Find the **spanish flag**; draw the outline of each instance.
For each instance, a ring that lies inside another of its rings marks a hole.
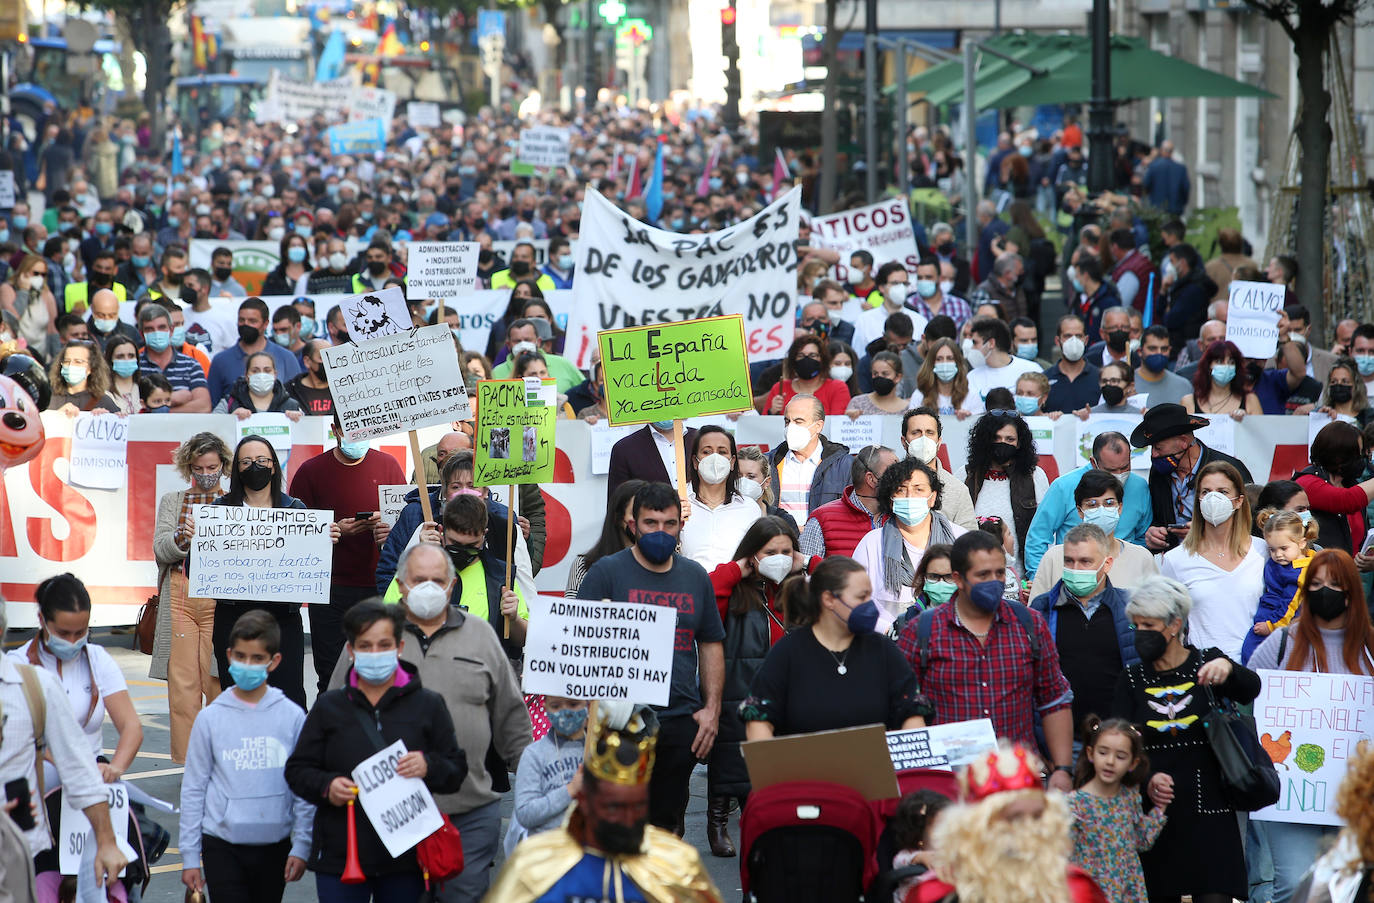
[[[382,57],[398,56],[404,54],[404,48],[396,34],[395,23],[390,23],[385,29],[378,46],[378,55]]]
[[[217,37],[205,31],[203,16],[191,16],[191,30],[194,66],[199,71],[206,71],[209,67],[209,63],[217,57]]]

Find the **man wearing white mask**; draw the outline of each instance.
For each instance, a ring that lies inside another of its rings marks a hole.
[[[353,291],[351,275],[348,271],[349,259],[346,242],[341,238],[331,238],[328,243],[328,256],[321,266],[310,274],[307,280],[306,294],[321,294],[349,293]]]
[[[941,485],[940,510],[949,521],[968,530],[978,529],[977,518],[970,492],[962,480],[957,480],[937,458],[942,438],[942,424],[937,411],[927,406],[919,406],[910,410],[903,416],[901,440],[905,455],[934,468]]]
[[[876,285],[875,293],[881,296],[881,303],[867,310],[859,316],[855,325],[853,348],[864,349],[874,340],[882,336],[885,322],[890,315],[901,312],[911,319],[913,326],[913,334],[920,334],[928,321],[925,317],[905,306],[909,288],[909,276],[902,263],[890,261],[880,267],[875,278]],[[877,300],[870,295],[869,302]]]
[[[1086,355],[1086,327],[1083,319],[1075,314],[1068,314],[1061,317],[1058,323],[1055,342],[1061,353],[1061,361],[1044,372],[1050,383],[1050,392],[1044,406],[1046,412],[1054,411],[1069,413],[1097,404],[1100,399],[1099,369],[1088,362]]]
[[[971,325],[969,338],[963,341],[964,354],[971,368],[968,377],[970,395],[982,400],[992,388],[1003,387],[1014,394],[1016,381],[1022,373],[1041,371],[1033,362],[1016,357],[1011,354],[1012,336],[1007,323],[995,317],[978,317]]]
[[[784,408],[785,441],[770,453],[773,470],[771,484],[778,507],[793,518],[799,530],[805,525],[812,511],[824,504],[840,497],[849,483],[849,469],[852,457],[846,446],[828,440],[823,434],[825,412],[822,403],[812,395],[795,395]]]
[[[436,796],[436,803],[461,833],[465,862],[463,874],[447,882],[435,898],[440,903],[475,903],[485,894],[500,835],[500,788],[509,786],[508,775],[489,772],[489,751],[499,756],[512,771],[531,740],[531,724],[521,693],[495,630],[486,619],[471,615],[449,601],[457,580],[452,555],[436,543],[420,543],[401,554],[396,573],[405,617],[406,640],[398,657],[416,667],[422,685],[443,697],[468,764],[467,774],[457,794]],[[330,690],[342,687],[349,674],[349,656],[340,656],[329,683]]]

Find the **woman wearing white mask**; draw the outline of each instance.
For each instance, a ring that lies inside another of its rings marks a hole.
[[[1204,465],[1195,479],[1196,494],[1190,530],[1181,544],[1164,554],[1159,572],[1186,585],[1194,603],[1188,622],[1190,643],[1199,648],[1215,646],[1235,661],[1240,660],[1244,640],[1253,628],[1253,616],[1264,588],[1263,571],[1269,554],[1265,540],[1251,535],[1252,517],[1242,478],[1232,465],[1221,460]]]
[[[249,356],[245,364],[245,375],[236,381],[230,391],[216,406],[214,413],[233,413],[240,421],[258,413],[284,413],[292,422],[301,420],[302,414],[299,402],[288,394],[277,377],[274,358],[268,352],[255,352]]]
[[[759,505],[737,492],[736,449],[734,437],[720,426],[707,425],[695,434],[689,454],[691,464],[690,485],[687,498],[689,512],[680,534],[681,553],[711,572],[719,565],[730,560],[742,537],[759,516]]]
[[[57,352],[59,345],[55,324],[58,315],[55,297],[46,280],[50,265],[46,258],[28,253],[11,273],[10,278],[0,284],[0,309],[15,318],[17,336],[25,340],[29,347],[49,359]],[[11,236],[12,240],[20,236]]]
[[[1113,587],[1131,591],[1146,578],[1158,574],[1159,570],[1153,555],[1143,546],[1124,541],[1115,535],[1122,509],[1123,486],[1116,476],[1106,471],[1094,469],[1085,472],[1074,490],[1075,505],[1081,522],[1098,526],[1107,536],[1112,545],[1109,555],[1113,560],[1110,576]],[[1062,576],[1064,565],[1064,547],[1062,543],[1050,546],[1040,561],[1031,587],[1030,598],[1034,599],[1049,591]]]
[[[913,586],[917,566],[930,545],[950,543],[968,530],[947,519],[941,511],[942,487],[934,469],[921,461],[908,457],[889,466],[879,481],[877,493],[878,512],[888,518],[885,524],[869,532],[858,544],[853,556],[867,571],[873,583],[873,599],[879,610],[876,631],[887,632],[894,620],[911,606],[914,597]]]
[[[738,475],[736,482],[736,491],[746,498],[756,503],[763,514],[779,514],[783,513],[776,507],[771,487],[772,465],[767,456],[756,445],[737,449],[736,458],[736,467]]]
[[[819,556],[808,559],[799,550],[799,539],[793,522],[789,517],[763,516],[750,525],[733,552],[733,558],[719,565],[710,574],[725,631],[725,674],[719,731],[708,762],[708,840],[714,856],[731,857],[736,854],[726,829],[731,800],[737,800],[742,807],[751,785],[739,748],[746,735],[738,711],[770,647],[786,633],[784,613],[778,605],[780,585],[790,574],[809,573],[824,560]]]

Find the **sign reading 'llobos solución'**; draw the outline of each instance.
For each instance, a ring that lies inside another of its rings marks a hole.
[[[598,336],[610,424],[616,426],[738,412],[748,409],[752,404],[743,316],[735,315],[601,332]]]

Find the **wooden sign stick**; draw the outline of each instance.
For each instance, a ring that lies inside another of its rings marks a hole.
[[[517,517],[516,508],[516,496],[518,487],[512,483],[509,488],[509,497],[506,538],[506,569],[504,587],[514,589],[513,578],[514,574],[513,559],[514,528]],[[510,616],[505,616],[504,621],[504,638],[510,639]]]
[[[678,496],[685,506],[687,499],[688,485],[686,477],[686,463],[684,447],[684,427],[682,419],[675,419],[673,429],[674,453]]]
[[[424,473],[424,463],[421,456],[421,451],[417,430],[409,430],[409,441],[413,457],[416,482],[425,522],[434,522],[427,482]]]

